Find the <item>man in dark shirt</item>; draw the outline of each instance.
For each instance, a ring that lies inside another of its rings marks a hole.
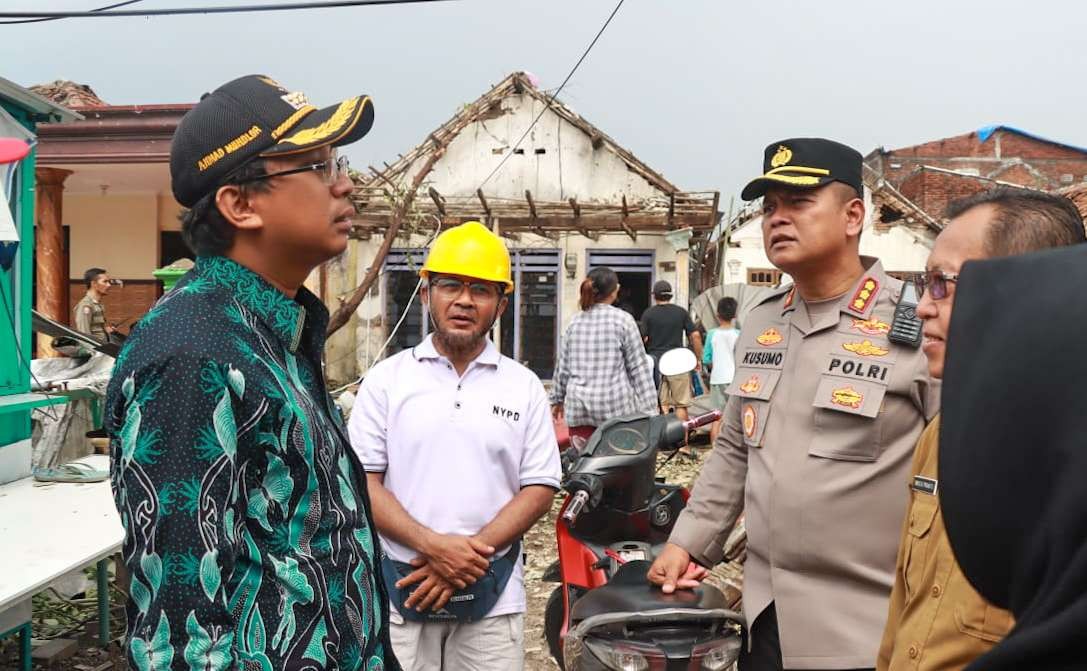
[[[325,386],[320,365],[329,314],[319,299],[301,285],[313,268],[345,250],[354,210],[348,199],[352,186],[345,159],[337,159],[333,147],[360,140],[374,122],[371,99],[361,95],[320,110],[265,76],[246,76],[228,83],[206,97],[180,121],[171,146],[172,192],[187,209],[182,218],[182,234],[197,256],[195,268],[140,321],[119,355],[106,399],[114,496],[126,532],[123,555],[131,576],[126,653],[132,669],[259,669],[398,670],[388,635],[388,602],[380,572],[379,549],[363,472]]]
[[[641,328],[647,351],[654,360],[654,377],[660,388],[660,401],[663,412],[673,408],[677,417],[686,421],[688,414],[687,408],[691,402],[691,383],[689,374],[660,377],[659,358],[667,351],[684,346],[685,333],[696,356],[696,370],[701,370],[702,348],[701,335],[696,329],[686,309],[672,303],[673,289],[667,281],[661,280],[655,283],[652,291],[655,304],[642,313]]]

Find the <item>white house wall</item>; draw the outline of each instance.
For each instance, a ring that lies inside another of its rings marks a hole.
[[[885,270],[901,272],[919,272],[924,270],[934,238],[931,234],[927,235],[905,227],[897,226],[885,231],[876,231],[870,228],[866,229],[862,236],[860,246],[862,254],[879,258]]]
[[[663,195],[644,178],[631,170],[620,157],[605,147],[594,149],[587,134],[549,109],[521,144],[524,154],[509,155],[501,170],[482,188],[489,199],[510,199],[524,204],[527,189],[536,201],[564,202],[573,197],[582,203],[597,202],[617,203],[625,193],[629,202]],[[437,161],[426,182],[444,196],[474,197],[478,187],[509,153],[543,107],[543,103],[528,94],[507,96],[501,102],[502,116],[472,122],[450,142],[442,158]],[[425,159],[419,159],[407,174],[414,175]],[[545,150],[543,154],[534,153],[539,149]]]

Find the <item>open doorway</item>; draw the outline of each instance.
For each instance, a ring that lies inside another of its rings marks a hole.
[[[650,304],[651,282],[651,273],[634,271],[636,272],[617,272],[618,279],[620,286],[619,295],[614,305],[630,313],[636,321],[640,321],[642,315]]]
[[[654,254],[652,249],[626,249],[606,250],[590,249],[588,255],[588,270],[603,266],[609,267],[616,272],[621,288],[615,306],[628,311],[637,322],[650,304],[651,287],[653,280],[653,266]]]

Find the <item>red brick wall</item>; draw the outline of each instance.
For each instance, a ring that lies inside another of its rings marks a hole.
[[[1068,185],[1061,181],[1062,176],[1070,174],[1074,183],[1082,183],[1087,175],[1087,153],[1000,129],[982,143],[975,132],[887,152],[882,158],[884,177],[905,194],[905,187],[919,168],[926,165],[952,170],[976,169],[980,176],[990,176],[1000,180],[1048,190]],[[1037,178],[1038,173],[1045,177],[1044,182]],[[1031,169],[1024,168],[1020,163],[1027,163]]]
[[[973,195],[988,188],[990,184],[976,179],[926,170],[915,173],[904,181],[899,191],[935,219],[942,219],[949,203],[953,200]]]

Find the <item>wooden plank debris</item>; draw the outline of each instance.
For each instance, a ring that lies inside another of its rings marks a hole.
[[[621,226],[634,243],[637,241],[637,233],[629,226],[628,222],[629,212],[625,193],[622,197],[622,213]]]

